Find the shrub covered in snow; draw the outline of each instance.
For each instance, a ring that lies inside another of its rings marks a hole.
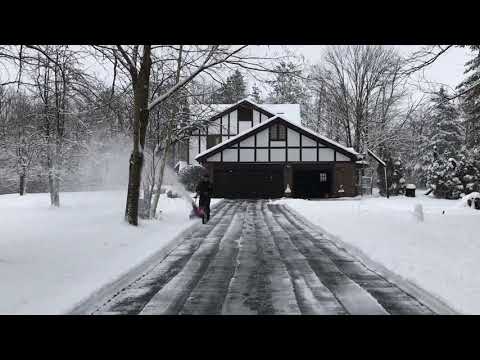
[[[464,193],[469,194],[473,192],[480,192],[480,149],[470,149],[462,148],[458,156],[456,174],[463,186]]]
[[[180,196],[177,192],[171,189],[170,189],[166,191],[166,196],[169,198],[179,198]]]
[[[400,158],[397,158],[393,163],[393,167],[391,185],[391,194],[394,195],[404,195],[405,193],[405,187],[404,170],[402,162]]]
[[[436,198],[453,199],[458,199],[463,190],[463,186],[456,175],[456,169],[453,162],[449,161],[443,157],[438,157],[434,162],[427,167],[427,185],[434,189],[433,192]]]
[[[184,185],[187,190],[194,193],[196,186],[201,179],[203,175],[207,173],[207,171],[204,167],[196,165],[189,165],[179,170],[179,180],[182,185]]]
[[[452,157],[438,156],[427,168],[428,185],[434,189],[434,195],[439,198],[454,199],[459,199],[462,195],[471,193],[480,190],[480,170],[477,165],[476,154],[474,151],[463,148],[456,154],[456,157]]]
[[[461,200],[461,205],[465,207],[476,208],[474,209],[480,210],[480,193],[478,192],[473,192],[469,194],[464,196]]]

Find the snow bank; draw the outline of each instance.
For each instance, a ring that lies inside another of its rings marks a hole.
[[[61,193],[62,207],[57,209],[49,207],[49,194],[29,194],[23,197],[13,194],[0,196],[0,314],[57,314],[64,313],[99,288],[112,281],[143,261],[170,242],[175,236],[192,224],[188,216],[191,210],[189,204],[181,198],[171,199],[161,195],[159,207],[162,211],[159,220],[141,221],[137,229],[123,222],[126,193],[121,191],[93,192]]]
[[[460,207],[469,207],[474,209],[475,208],[474,203],[474,199],[479,198],[480,198],[480,193],[478,192],[473,192],[469,194],[462,197],[462,199],[460,199],[459,204]],[[468,203],[469,200],[471,200],[470,205]]]
[[[310,201],[298,199],[283,199],[276,202],[287,204],[300,213],[312,222],[368,255],[372,260],[383,265],[395,273],[437,296],[457,311],[472,314],[480,314],[480,261],[480,237],[478,233],[480,221],[480,212],[458,206],[459,201],[443,200],[422,196],[414,198],[404,197],[349,199],[322,201]],[[423,209],[423,222],[418,221],[414,211],[415,205],[421,205]]]

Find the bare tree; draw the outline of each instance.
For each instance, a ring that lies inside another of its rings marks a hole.
[[[36,168],[40,147],[40,138],[38,128],[32,118],[33,112],[31,101],[26,94],[14,91],[10,91],[8,95],[10,102],[10,108],[6,108],[5,103],[0,104],[0,108],[4,110],[0,116],[0,123],[2,136],[0,138],[0,145],[2,150],[9,160],[7,168],[18,180],[19,195],[24,195],[29,174]]]
[[[36,58],[37,62],[32,70],[37,95],[41,98],[42,110],[40,116],[43,123],[43,131],[46,161],[48,172],[48,183],[50,194],[51,204],[56,207],[60,206],[60,185],[62,170],[62,156],[65,134],[65,126],[68,108],[69,74],[69,69],[72,59],[72,54],[66,46],[46,46],[38,49]]]
[[[335,46],[328,48],[324,56],[324,62],[315,68],[311,76],[311,80],[318,92],[322,94],[322,110],[326,116],[328,127],[342,129],[343,134],[341,137],[348,147],[352,147],[361,152],[368,146],[370,135],[379,124],[384,124],[392,118],[396,106],[404,95],[405,78],[401,76],[402,63],[400,58],[394,49],[377,46],[370,46],[356,45],[354,46]],[[341,136],[332,134],[335,139]]]
[[[422,70],[431,65],[441,57],[445,53],[455,45],[430,45],[424,47],[421,49],[412,53],[406,60],[405,69],[404,67],[403,74],[406,75],[411,75],[417,72]]]
[[[219,45],[205,46],[176,46],[172,45],[164,46],[138,45],[129,46],[118,45],[114,46],[93,46],[97,53],[102,55],[112,63],[115,72],[128,78],[132,85],[134,97],[134,114],[132,130],[133,146],[130,162],[129,182],[125,218],[127,222],[133,225],[138,225],[138,202],[140,194],[141,178],[144,159],[145,140],[149,119],[149,113],[156,107],[161,105],[180,90],[200,75],[209,76],[213,78],[217,77],[216,71],[231,66],[238,66],[251,71],[271,71],[268,65],[264,64],[260,58],[244,54],[243,50],[248,46],[223,46]],[[173,79],[173,83],[149,102],[150,78],[152,67],[160,67],[162,75],[159,86]]]

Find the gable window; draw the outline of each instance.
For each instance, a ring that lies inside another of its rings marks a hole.
[[[285,141],[286,139],[286,126],[281,124],[275,124],[270,127],[270,140],[273,141]]]
[[[220,135],[208,135],[207,138],[207,149],[208,149],[219,144],[222,140]]]
[[[238,115],[238,120],[241,121],[247,121],[252,122],[253,120],[253,110],[250,108],[240,106],[237,111]]]

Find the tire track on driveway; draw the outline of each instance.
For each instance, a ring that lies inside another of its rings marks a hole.
[[[283,231],[288,234],[295,248],[304,256],[318,278],[334,295],[335,297],[350,314],[365,315],[387,315],[388,313],[378,302],[372,295],[352,280],[338,268],[332,260],[324,254],[321,250],[314,246],[308,237],[307,231],[300,231],[293,226],[291,220],[287,218],[284,214],[280,212],[279,205],[269,205],[268,206],[273,213],[273,217]]]
[[[293,283],[298,304],[302,314],[324,314],[328,315],[347,314],[346,310],[331,291],[322,283],[321,279],[311,266],[309,258],[300,252],[294,244],[288,232],[281,227],[279,221],[271,211],[271,206],[267,205],[262,211],[270,231],[273,235],[274,240],[279,252],[281,255]]]
[[[156,263],[154,258],[142,268],[143,274],[132,271],[127,278],[136,280],[122,283],[123,288],[98,305],[94,301],[89,305],[96,309],[93,314],[140,314],[145,315],[168,314],[236,314],[240,315],[297,314],[369,314],[434,314],[428,307],[392,282],[369,268],[356,257],[323,234],[306,220],[286,206],[270,203],[266,200],[224,200],[208,223],[196,225],[177,243],[160,255]]]
[[[213,230],[208,234],[180,272],[171,280],[158,292],[152,298],[139,314],[145,315],[164,314],[176,314],[180,311],[191,292],[203,276],[209,264],[217,253],[220,242],[225,235],[232,222],[235,212],[239,206],[238,202],[234,202],[232,207],[229,208],[224,215],[219,218],[219,223],[213,226]]]
[[[190,232],[180,244],[176,247],[161,261],[149,271],[143,274],[130,284],[112,297],[105,303],[92,313],[96,315],[107,314],[138,314],[157,292],[174,277],[180,272],[208,234],[214,229],[216,225],[227,211],[234,206],[233,202],[225,201],[216,208],[216,212],[207,225],[201,225],[196,227],[195,231]]]
[[[238,251],[238,242],[241,238],[245,215],[244,213],[245,203],[241,203],[239,207],[239,211],[232,216],[232,220],[220,242],[218,250],[212,259],[203,275],[181,309],[180,314],[220,314],[229,284],[235,270],[235,261]]]
[[[372,295],[387,312],[394,315],[409,314],[435,314],[429,308],[391,282],[367,267],[356,258],[349,254],[345,249],[338,247],[335,243],[328,239],[319,231],[306,222],[300,217],[285,206],[280,206],[278,209],[296,230],[290,231],[298,231],[304,239],[309,240],[314,247],[321,250],[338,268],[342,272],[349,278]]]

